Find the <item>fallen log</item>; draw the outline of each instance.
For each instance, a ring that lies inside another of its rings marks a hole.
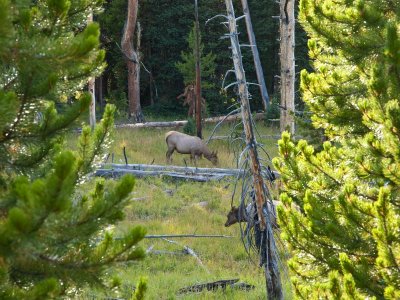
[[[228,176],[232,176],[232,174],[219,174],[205,173],[189,175],[184,174],[175,172],[163,171],[151,171],[128,169],[122,169],[116,168],[118,169],[99,169],[95,171],[95,176],[103,177],[108,178],[117,178],[122,176],[126,174],[130,174],[134,175],[138,177],[157,176],[167,176],[178,179],[183,179],[195,181],[200,182],[206,182],[214,180],[220,180]]]
[[[153,176],[162,175],[180,178],[196,180],[200,181],[219,180],[225,177],[230,176],[242,177],[246,174],[244,170],[240,169],[210,168],[202,168],[166,165],[157,165],[135,164],[103,164],[101,169],[97,170],[95,175],[98,176],[113,175],[112,171],[115,171],[114,175],[122,175],[128,173],[140,176]],[[271,173],[272,172],[272,176],[276,179],[280,177],[278,172],[266,169],[262,170],[264,178],[270,179]],[[141,172],[135,172],[137,171],[143,171]]]
[[[172,128],[185,126],[187,124],[187,120],[182,120],[180,121],[158,122],[135,123],[133,124],[120,124],[114,126],[117,128],[159,128],[174,127]],[[226,116],[214,117],[204,119],[204,123],[215,123],[219,122],[223,120],[227,122],[231,122],[236,121],[241,119],[241,114],[236,114],[231,116],[225,117]],[[265,119],[265,113],[258,113],[254,115],[254,120],[260,120]]]
[[[178,121],[162,122],[151,122],[141,123],[125,124],[121,124],[115,125],[115,128],[157,128],[174,127],[172,128],[185,126],[187,123],[186,119],[182,121]]]
[[[199,293],[203,291],[203,290],[214,291],[218,290],[220,287],[223,291],[224,290],[228,287],[235,288],[248,291],[255,288],[253,285],[241,282],[237,282],[240,280],[238,279],[230,279],[226,280],[221,280],[213,282],[198,284],[182,288],[178,291],[178,294],[195,293]]]
[[[239,169],[211,168],[200,168],[183,166],[163,165],[159,165],[137,164],[126,164],[128,165],[120,164],[104,164],[101,168],[124,169],[136,170],[151,171],[161,170],[164,171],[172,171],[181,172],[187,174],[191,174],[214,173],[219,173],[228,174],[239,175],[244,173],[244,171]]]

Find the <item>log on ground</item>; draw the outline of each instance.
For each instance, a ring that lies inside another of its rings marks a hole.
[[[171,128],[182,127],[186,125],[188,121],[184,120],[178,120],[180,121],[158,122],[147,122],[143,123],[125,124],[120,124],[114,126],[117,128]],[[230,122],[237,121],[241,119],[241,114],[234,114],[236,115],[229,116],[224,120],[225,116],[208,118],[204,119],[205,124],[206,123],[215,123],[219,122],[223,120],[226,122]],[[258,113],[254,115],[254,120],[260,120],[265,119],[265,113]]]

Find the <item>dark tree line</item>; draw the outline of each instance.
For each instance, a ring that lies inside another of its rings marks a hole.
[[[168,115],[174,112],[185,114],[185,109],[176,98],[184,89],[183,76],[176,67],[176,63],[181,61],[181,52],[188,50],[187,38],[193,25],[194,17],[194,2],[180,0],[175,1],[173,6],[170,1],[143,0],[139,2],[139,19],[142,29],[141,52],[142,61],[147,71],[142,67],[140,86],[141,86],[141,103],[146,113],[158,115]],[[208,112],[212,115],[225,113],[235,97],[234,91],[230,89],[227,93],[221,92],[222,80],[227,70],[232,68],[228,39],[220,39],[226,32],[226,28],[221,24],[222,18],[213,20],[206,25],[205,22],[212,17],[225,12],[224,2],[220,1],[202,0],[199,4],[199,14],[201,36],[205,54],[211,52],[216,55],[216,69],[215,74],[205,79],[215,84],[215,89],[209,89],[205,91],[203,96],[207,101]],[[106,3],[104,12],[98,17],[102,30],[102,38],[103,46],[107,52],[106,59],[108,66],[104,73],[104,93],[108,101],[117,105],[118,110],[122,113],[127,110],[127,79],[125,62],[121,52],[120,45],[125,18],[127,4],[126,0],[114,0]],[[279,5],[272,1],[260,1],[250,0],[249,6],[268,91],[270,95],[278,97],[279,79],[274,76],[279,75],[279,21],[272,17],[279,15]],[[243,60],[249,82],[257,82],[250,48],[243,48]],[[306,50],[303,34],[298,34],[299,40],[299,57],[297,63],[299,69],[306,65]],[[253,96],[252,105],[254,110],[262,109],[261,95],[257,86],[250,86],[250,92]],[[244,19],[239,24],[240,38],[243,43],[248,44]],[[240,1],[234,1],[238,17],[242,9]]]

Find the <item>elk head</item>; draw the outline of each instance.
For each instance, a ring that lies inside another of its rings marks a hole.
[[[217,165],[218,163],[218,158],[217,153],[218,152],[214,151],[208,156],[210,157],[206,157],[214,164],[212,165]]]

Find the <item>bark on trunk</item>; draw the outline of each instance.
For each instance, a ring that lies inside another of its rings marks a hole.
[[[280,0],[280,51],[281,73],[281,115],[280,128],[281,132],[287,130],[294,135],[295,129],[294,119],[293,115],[295,106],[294,105],[295,59],[294,55],[295,39],[295,30],[294,7],[294,0]]]
[[[198,4],[197,0],[195,0],[195,17],[196,45],[195,49],[196,57],[196,90],[195,88],[196,94],[196,106],[195,104],[196,110],[195,108],[196,116],[196,120],[197,136],[202,139],[202,134],[201,111],[202,103],[201,90],[201,80],[200,57],[200,33],[198,15]]]
[[[128,90],[129,112],[129,117],[133,119],[135,123],[136,122],[144,122],[144,117],[141,109],[140,100],[140,87],[139,83],[140,77],[140,66],[139,57],[133,46],[133,38],[136,26],[137,17],[138,9],[138,0],[128,0],[128,7],[127,18],[121,43],[122,50],[124,54],[127,65],[128,73]]]
[[[150,103],[152,107],[154,104],[153,86],[153,77],[151,72],[149,75],[150,95]]]
[[[95,83],[95,89],[96,91],[95,96],[99,104],[102,111],[104,111],[105,104],[104,97],[103,88],[104,90],[103,81],[103,75],[99,76],[101,77],[96,78]]]
[[[95,78],[93,77],[91,77],[88,82],[88,90],[91,96],[91,100],[89,108],[89,123],[92,130],[93,131],[96,125],[96,110],[95,103],[96,105],[95,90]],[[87,23],[89,24],[93,22],[93,13],[90,13],[87,19]]]

